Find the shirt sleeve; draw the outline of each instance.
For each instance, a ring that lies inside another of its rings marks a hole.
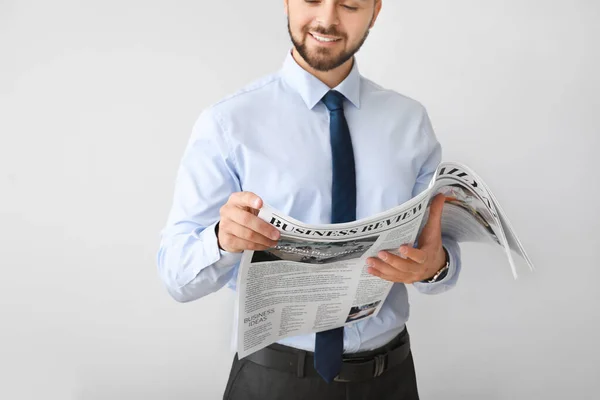
[[[422,114],[420,126],[421,143],[422,147],[418,153],[417,160],[421,166],[413,191],[412,196],[416,196],[427,188],[436,170],[442,159],[442,148],[436,137],[426,110],[422,108]],[[449,269],[447,275],[441,280],[433,283],[419,282],[412,283],[419,292],[426,294],[437,294],[445,292],[455,286],[457,282],[461,268],[461,255],[460,248],[457,242],[449,237],[442,235],[442,244],[448,252],[449,258]]]
[[[209,108],[201,113],[194,126],[177,171],[173,199],[166,225],[161,231],[159,249],[156,257],[159,276],[171,296],[180,303],[194,300],[216,291],[235,278],[236,271],[241,259],[241,253],[229,253],[219,249],[215,228],[220,216],[220,209],[227,201],[231,194],[240,190],[239,180],[236,173],[235,163],[217,115],[213,109]]]

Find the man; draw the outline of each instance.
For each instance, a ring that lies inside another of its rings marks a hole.
[[[181,303],[198,299],[227,285],[234,289],[241,253],[245,250],[264,250],[276,245],[280,233],[255,215],[265,202],[305,223],[337,223],[363,218],[401,204],[425,189],[441,159],[441,150],[426,112],[418,102],[378,86],[360,75],[354,55],[364,42],[382,7],[382,0],[285,0],[284,5],[293,46],[280,71],[259,80],[203,111],[196,123],[179,168],[173,204],[157,256],[159,272],[170,294]],[[456,243],[440,235],[443,196],[436,197],[431,207],[429,218],[415,245],[401,246],[402,258],[385,252],[367,260],[369,273],[395,283],[378,316],[346,327],[315,334],[287,338],[245,358],[234,359],[224,399],[419,399],[406,322],[410,313],[405,284],[412,284],[422,293],[440,293],[454,286],[460,270],[460,250]]]

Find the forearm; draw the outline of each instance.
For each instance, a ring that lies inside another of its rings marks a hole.
[[[157,262],[159,275],[168,292],[176,301],[187,302],[201,298],[220,289],[230,281],[233,276],[241,258],[241,253],[228,253],[219,249],[214,229],[215,223],[203,228],[188,223],[176,227],[178,232],[174,232],[174,228],[164,230],[161,237],[161,242],[157,256]],[[186,230],[185,225],[189,225]]]

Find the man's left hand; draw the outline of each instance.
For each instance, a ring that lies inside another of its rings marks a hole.
[[[434,198],[429,211],[429,218],[418,239],[419,249],[406,245],[401,246],[399,250],[401,254],[408,258],[405,259],[385,251],[380,251],[377,257],[367,258],[368,272],[385,280],[409,284],[432,278],[446,263],[446,254],[442,247],[441,226],[441,219],[445,198],[443,194],[439,194]]]

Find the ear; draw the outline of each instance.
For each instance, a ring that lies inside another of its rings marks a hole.
[[[384,0],[376,0],[374,15],[369,28],[371,28],[373,27],[378,16],[381,10],[382,6],[382,1]]]
[[[288,11],[289,6],[288,5],[289,0],[284,0],[284,12],[286,16],[289,16]]]

